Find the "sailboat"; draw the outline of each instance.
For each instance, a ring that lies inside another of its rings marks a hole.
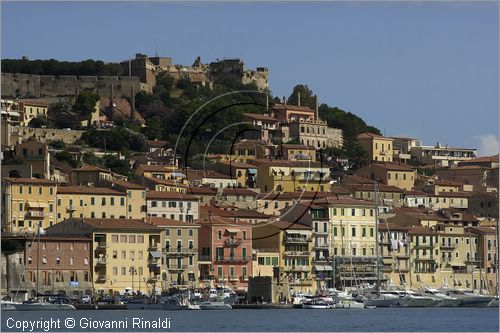
[[[53,303],[47,302],[39,298],[39,272],[40,250],[40,235],[46,232],[38,225],[37,242],[37,249],[38,253],[37,258],[37,265],[36,270],[37,274],[36,283],[36,298],[33,300],[26,301],[22,303],[16,303],[12,304],[17,311],[40,311],[63,310],[76,310],[72,304],[60,302],[58,303]]]
[[[365,293],[365,307],[393,307],[398,306],[401,296],[397,294],[385,291],[381,293],[380,286],[380,266],[379,243],[379,235],[378,226],[379,222],[378,199],[378,184],[376,180],[374,184],[375,194],[375,227],[376,249],[376,281],[375,290]]]

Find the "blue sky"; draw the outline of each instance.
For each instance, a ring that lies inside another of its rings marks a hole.
[[[190,65],[199,54],[204,62],[226,57],[241,57],[250,68],[265,66],[269,67],[271,91],[278,96],[288,96],[295,84],[304,83],[317,93],[320,101],[355,113],[388,135],[401,135],[419,138],[425,144],[442,144],[478,147],[483,155],[498,151],[498,30],[498,3],[398,3],[394,2],[366,3],[212,3],[56,3],[2,3],[2,58],[17,58],[24,55],[32,59],[84,60],[89,58],[120,62],[138,52],[172,57],[175,63]]]

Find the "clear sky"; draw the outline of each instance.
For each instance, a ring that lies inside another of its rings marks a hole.
[[[401,3],[391,2],[369,3],[220,3],[71,3],[8,3],[2,2],[1,58],[17,58],[24,56],[34,59],[82,60],[92,58],[107,61],[121,61],[139,53],[172,57],[175,63],[191,65],[197,55],[207,62],[226,57],[241,57],[249,68],[266,65],[270,71],[270,88],[275,96],[288,96],[295,84],[305,83],[317,94],[320,101],[353,112],[383,131],[385,135],[403,135],[421,139],[424,144],[442,144],[477,147],[483,155],[498,152],[498,58],[498,3]]]

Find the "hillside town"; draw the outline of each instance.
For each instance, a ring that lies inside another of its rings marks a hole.
[[[160,81],[171,78],[174,86],[167,94],[165,106],[184,92],[218,89],[220,73],[269,95],[268,68],[262,67],[250,71],[239,58],[203,64],[198,57],[191,67],[174,65],[171,58],[137,56],[121,63],[125,77],[89,79],[83,76],[50,78],[23,73],[2,73],[1,128],[2,168],[2,243],[1,294],[19,302],[42,295],[64,295],[70,298],[118,296],[152,296],[187,290],[231,290],[247,303],[293,303],[301,295],[321,295],[330,291],[353,291],[376,286],[384,290],[456,289],[489,296],[498,295],[498,186],[499,156],[478,156],[476,148],[424,143],[425,138],[386,136],[376,132],[347,133],[345,128],[334,128],[321,115],[318,95],[306,98],[297,91],[294,101],[266,96],[261,105],[242,114],[249,129],[218,151],[205,151],[202,164],[186,161],[189,150],[182,150],[171,137],[147,135],[142,148],[114,149],[113,131],[129,131],[117,145],[154,127],[149,113],[137,107],[145,94],[158,94]],[[77,105],[86,92],[97,95],[88,113],[79,113],[75,107],[56,109],[59,104]],[[337,152],[345,149],[347,140],[365,153],[360,164]],[[65,127],[41,121],[53,114]],[[88,143],[103,133],[103,147]],[[126,124],[137,124],[138,131]]]

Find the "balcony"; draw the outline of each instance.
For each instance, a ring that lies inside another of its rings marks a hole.
[[[214,280],[214,275],[203,275],[198,278],[202,281],[210,281]]]
[[[242,244],[242,239],[225,239],[224,242],[224,247],[236,247]]]
[[[158,280],[159,282],[159,276],[150,276],[149,278],[148,276],[147,283],[152,284],[157,282]]]
[[[420,249],[427,249],[432,248],[435,246],[432,244],[415,244],[415,248]]]
[[[221,276],[216,276],[215,279],[217,282],[227,282],[228,280],[228,276],[220,275]]]
[[[229,276],[229,281],[238,281],[239,280],[238,276]]]
[[[202,255],[198,257],[198,263],[201,264],[211,264],[212,260],[211,256],[209,255]]]
[[[329,234],[328,232],[322,231],[313,231],[313,235],[324,236],[328,236]]]
[[[396,257],[402,259],[409,259],[409,253],[397,253],[396,251]]]
[[[243,263],[252,260],[252,257],[250,256],[231,256],[227,257],[219,256],[221,257],[216,257],[215,261],[219,263]]]
[[[172,248],[168,247],[170,248],[163,248],[162,251],[164,253],[169,257],[182,257],[195,255],[197,253],[197,249],[193,248]]]
[[[105,275],[99,275],[96,277],[96,281],[105,281],[107,280],[107,276]]]
[[[76,211],[76,206],[72,205],[68,205],[70,206],[67,206],[67,211]]]
[[[42,211],[39,211],[31,210],[26,213],[27,217],[36,218],[43,218],[48,216],[48,214]]]
[[[188,265],[179,265],[175,266],[169,267],[166,269],[170,272],[180,272],[185,271],[188,267]]]
[[[96,249],[99,250],[105,250],[107,247],[107,243],[105,242],[98,242],[97,245]]]
[[[248,276],[247,275],[244,275],[239,277],[240,279],[240,281],[244,282],[248,281]]]
[[[285,243],[293,243],[302,244],[306,244],[311,241],[311,238],[309,237],[285,237]]]
[[[159,262],[151,260],[151,261],[148,262],[148,267],[154,267],[152,268],[159,267],[160,263],[159,265]]]
[[[314,247],[316,249],[329,249],[329,248],[328,244],[322,243],[318,244],[315,244]]]
[[[107,262],[106,258],[100,258],[96,260],[96,266],[104,266],[108,263]]]
[[[150,243],[148,246],[148,251],[156,251],[158,248],[158,244],[156,243]]]
[[[296,265],[292,266],[287,266],[285,267],[285,271],[294,271],[299,272],[306,271],[310,271],[310,267],[308,266],[298,265],[294,266]]]
[[[441,249],[455,249],[457,246],[457,244],[453,243],[454,244],[450,243],[446,244],[441,243],[440,246]]]
[[[310,252],[308,251],[285,251],[284,254],[284,256],[289,257],[308,257],[310,256]]]

